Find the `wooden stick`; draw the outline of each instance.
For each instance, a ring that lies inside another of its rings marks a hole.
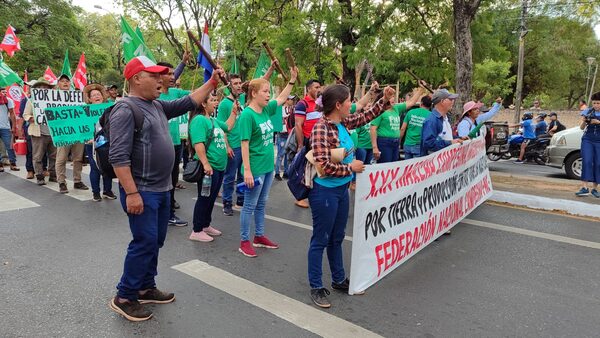
[[[433,94],[434,91],[431,86],[421,79],[414,73],[409,69],[406,69],[406,72],[412,77],[416,80],[418,85],[421,85]]]
[[[292,68],[296,67],[295,59],[294,58],[289,48],[286,48],[285,51],[285,56],[287,60],[288,64],[289,67]],[[299,76],[298,75],[296,81],[301,81]]]
[[[268,55],[272,61],[276,60],[276,58],[272,50],[266,41],[264,41],[262,42],[263,46],[267,52]],[[276,64],[276,68],[278,72],[282,75],[286,83],[287,82],[289,81],[289,79],[281,67],[277,62]]]
[[[210,54],[206,51],[198,40],[190,30],[187,30],[187,32],[188,36],[193,43],[198,47],[200,51],[207,60],[211,65],[213,69],[217,69],[217,65]],[[220,76],[221,81],[225,84],[228,85],[229,83],[226,77],[222,76]]]
[[[331,71],[331,75],[334,76],[335,79],[342,84],[348,86],[348,85],[342,78],[338,76],[335,72]]]

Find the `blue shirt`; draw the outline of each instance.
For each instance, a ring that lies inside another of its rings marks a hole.
[[[429,152],[434,152],[442,149],[450,145],[451,145],[451,141],[447,141],[441,138],[440,135],[443,131],[443,127],[444,119],[438,111],[434,107],[431,114],[425,119],[425,122],[423,124],[421,142],[421,155],[423,156],[429,154]]]
[[[535,136],[538,137],[541,135],[546,134],[547,128],[547,123],[544,121],[539,121],[535,126]]]
[[[529,119],[522,122],[521,125],[523,129],[523,135],[525,139],[535,139],[536,137],[535,130],[535,126],[532,119]]]
[[[465,137],[478,125],[490,119],[497,114],[500,110],[501,104],[496,102],[493,106],[488,112],[480,114],[476,120],[474,124],[471,119],[467,117],[463,118],[457,127],[457,132],[459,137]]]
[[[350,135],[345,127],[341,124],[337,124],[338,132],[339,130],[340,147],[345,148],[347,156],[342,160],[342,164],[350,164],[354,159],[354,143],[352,140]],[[348,183],[353,179],[353,175],[343,177],[315,177],[314,181],[320,185],[325,187],[332,188],[338,187]]]

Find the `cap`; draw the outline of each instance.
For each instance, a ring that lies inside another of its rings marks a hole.
[[[147,71],[145,72],[164,74],[168,72],[168,68],[163,66],[159,66],[154,62],[145,56],[137,56],[129,61],[125,67],[124,72],[124,77],[128,80],[133,76],[137,74],[142,71]]]
[[[551,116],[557,116],[557,113],[556,112],[552,112],[548,115]]]
[[[458,98],[458,94],[450,93],[448,90],[444,89],[439,89],[434,92],[432,96],[432,104],[435,105],[445,99],[454,99]]]
[[[118,89],[118,86],[115,84],[111,84],[105,89],[109,90],[115,88],[113,89]]]
[[[483,106],[483,103],[472,101],[468,101],[470,102],[465,103],[463,107],[463,116],[473,109],[480,108]]]
[[[289,100],[292,100],[296,98],[296,96],[294,95],[290,95],[286,98]]]

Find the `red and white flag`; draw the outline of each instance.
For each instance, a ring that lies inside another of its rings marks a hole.
[[[28,74],[27,70],[25,70],[23,80],[24,82],[23,87],[23,91],[25,95],[28,95],[29,90],[29,86],[27,85],[28,79]]]
[[[54,85],[56,84],[58,80],[54,73],[52,71],[50,67],[48,66],[44,74],[44,79]]]
[[[12,57],[17,50],[21,50],[20,43],[20,41],[16,35],[13,27],[9,25],[7,29],[4,37],[1,43],[0,44],[0,49],[5,51],[8,55]]]
[[[85,55],[86,54],[82,53],[77,68],[73,77],[74,86],[80,90],[82,90],[87,84],[87,69],[85,61]]]

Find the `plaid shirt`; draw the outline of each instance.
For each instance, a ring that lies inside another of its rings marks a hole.
[[[349,164],[335,163],[331,162],[331,150],[340,147],[339,132],[336,124],[324,115],[319,120],[312,129],[311,138],[311,147],[313,151],[315,162],[319,163],[325,172],[325,176],[338,177],[344,177],[353,175]],[[381,98],[371,109],[365,112],[356,113],[344,119],[341,123],[349,130],[357,128],[366,124],[373,120],[385,111],[383,101]]]

